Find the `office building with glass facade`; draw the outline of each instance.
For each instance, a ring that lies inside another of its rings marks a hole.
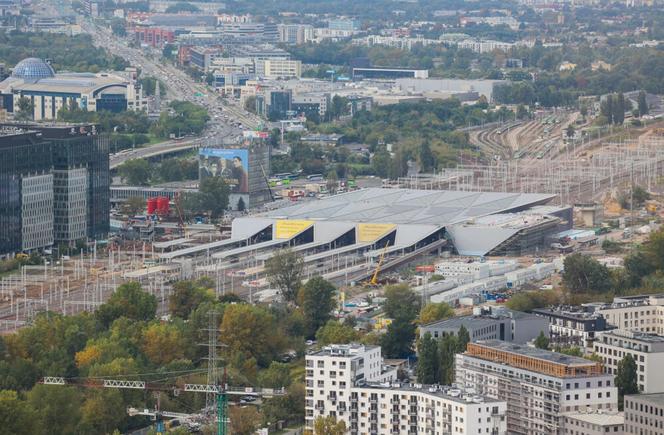
[[[104,238],[109,230],[110,193],[109,152],[108,138],[98,134],[95,125],[68,125],[0,124],[0,212],[0,255],[9,255],[19,252],[31,251],[61,244],[71,245],[79,240]]]
[[[27,106],[20,101],[28,101],[32,110],[32,120],[56,119],[58,111],[63,108],[75,107],[89,111],[106,110],[116,112],[127,110],[147,110],[147,99],[143,96],[141,86],[136,82],[134,73],[126,77],[119,73],[56,73],[49,63],[37,58],[28,58],[21,61],[13,68],[11,76],[0,82],[0,99],[3,109],[10,113],[18,112]]]

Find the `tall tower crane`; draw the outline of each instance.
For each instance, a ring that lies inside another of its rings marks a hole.
[[[190,392],[213,393],[216,398],[216,411],[217,435],[228,435],[227,398],[230,395],[265,397],[267,398],[286,394],[284,389],[262,389],[250,387],[230,387],[226,385],[196,384],[185,384],[182,388],[169,384],[151,383],[139,380],[128,380],[85,378],[45,377],[39,382],[46,385],[71,385],[89,388],[112,388],[154,391],[171,391],[176,395],[181,391]],[[163,417],[184,417],[190,414],[184,414],[164,412],[158,409],[154,411],[145,410],[137,411],[133,408],[129,408],[127,412],[136,412],[132,415],[145,415],[154,416],[157,424],[157,431],[160,435],[164,430]]]

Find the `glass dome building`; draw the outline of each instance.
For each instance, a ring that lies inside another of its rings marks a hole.
[[[55,76],[55,71],[48,63],[41,59],[35,58],[26,58],[18,63],[14,68],[12,72],[12,77],[22,79],[26,82],[35,81],[46,78],[51,78]]]

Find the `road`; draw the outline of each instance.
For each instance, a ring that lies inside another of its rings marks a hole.
[[[158,143],[148,147],[133,149],[129,149],[110,155],[110,169],[115,169],[126,161],[133,159],[154,157],[158,156],[200,147],[201,145],[205,145],[205,142],[199,139],[194,140],[184,141],[169,141]]]
[[[95,45],[104,48],[113,54],[123,58],[140,70],[143,77],[153,76],[159,79],[166,86],[167,92],[162,101],[177,100],[188,101],[202,106],[207,109],[211,119],[202,139],[229,142],[240,139],[244,129],[256,129],[262,125],[262,120],[256,116],[246,111],[236,101],[224,101],[211,87],[195,81],[183,71],[170,64],[160,61],[161,53],[153,49],[140,49],[130,47],[127,41],[116,36],[108,29],[84,19],[80,22],[82,30],[91,35]]]

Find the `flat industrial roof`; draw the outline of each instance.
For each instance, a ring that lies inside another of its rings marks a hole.
[[[486,192],[374,188],[367,188],[339,195],[332,196],[316,201],[311,201],[267,212],[264,217],[288,219],[302,219],[401,224],[431,224],[441,226],[462,222],[493,214],[514,211],[551,201],[556,195],[544,194]]]

